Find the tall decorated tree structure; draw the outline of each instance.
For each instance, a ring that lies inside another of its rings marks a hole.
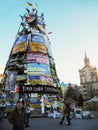
[[[51,51],[51,47],[50,42],[48,37],[48,33],[46,32],[44,18],[44,14],[42,13],[39,17],[37,8],[32,6],[33,5],[31,3],[32,9],[32,11],[30,11],[27,7],[26,10],[26,14],[20,16],[22,20],[19,28],[12,48],[7,62],[6,65],[3,77],[3,81],[5,84],[5,90],[10,91],[14,91],[16,88],[16,91],[19,91],[19,93],[30,93],[49,94],[57,94],[59,91],[59,80],[57,76],[54,60]]]

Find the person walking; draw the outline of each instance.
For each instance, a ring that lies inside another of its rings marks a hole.
[[[29,123],[29,119],[31,111],[30,105],[29,102],[26,102],[25,106],[26,114],[26,127],[30,127]]]
[[[10,114],[8,118],[9,122],[13,125],[13,130],[24,130],[25,129],[26,121],[26,112],[24,108],[24,103],[23,99],[19,99],[17,102],[16,107]]]
[[[67,125],[71,125],[70,120],[71,120],[70,117],[70,109],[69,104],[64,104],[63,107],[62,113],[63,115],[61,121],[60,120],[59,124],[62,125],[65,118],[66,116],[67,124]]]
[[[2,122],[3,121],[2,116],[2,104],[0,102],[0,122]]]
[[[3,122],[3,118],[5,109],[6,108],[5,101],[1,101],[0,106],[0,122]]]
[[[69,104],[66,104],[66,115],[65,113],[67,121],[67,125],[71,125],[71,124],[70,120],[71,122],[70,114],[70,108]]]

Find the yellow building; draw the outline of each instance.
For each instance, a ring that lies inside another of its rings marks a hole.
[[[89,99],[94,96],[97,95],[98,95],[98,75],[97,68],[96,67],[92,67],[90,64],[89,58],[87,56],[85,52],[84,65],[84,67],[83,68],[79,70],[80,80],[81,87],[80,90],[82,94],[84,99]]]

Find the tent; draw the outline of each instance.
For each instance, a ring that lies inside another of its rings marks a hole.
[[[95,109],[93,110],[97,110],[98,106],[98,97],[96,96],[95,96],[91,99],[87,101],[89,102],[87,102],[90,108]]]
[[[87,103],[94,102],[98,102],[98,97],[96,96],[91,99],[87,101],[89,102]]]

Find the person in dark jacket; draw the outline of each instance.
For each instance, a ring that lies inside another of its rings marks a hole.
[[[24,108],[24,101],[21,99],[20,98],[17,102],[16,108],[12,111],[8,118],[9,122],[13,125],[13,130],[24,130],[26,123],[26,112]]]
[[[71,120],[70,117],[70,109],[69,104],[64,104],[62,112],[63,115],[61,120],[59,124],[62,125],[63,122],[66,116],[67,124],[67,125],[71,125],[70,120]]]
[[[30,127],[29,122],[30,114],[31,112],[30,105],[27,101],[25,105],[26,115],[26,120],[27,118],[26,123],[26,127]]]

